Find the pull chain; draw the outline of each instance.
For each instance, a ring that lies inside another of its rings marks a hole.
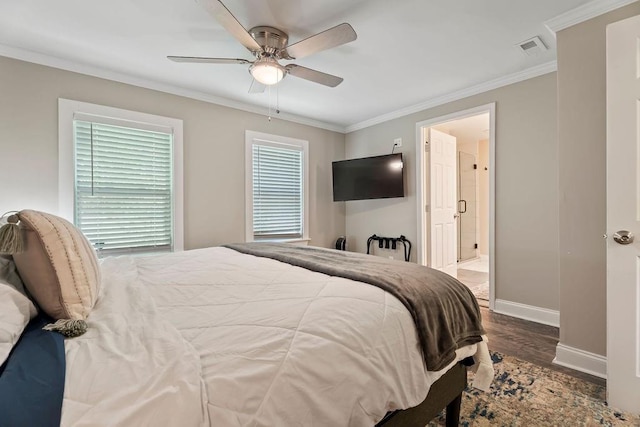
[[[272,96],[271,87],[275,85],[268,85],[268,121],[271,122],[272,116]],[[276,114],[280,114],[279,105],[279,86],[280,85],[276,84],[275,93],[276,99],[275,112]]]
[[[268,88],[268,121],[271,122],[271,85],[269,85]]]

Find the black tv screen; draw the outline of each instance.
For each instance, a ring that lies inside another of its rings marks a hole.
[[[333,182],[333,201],[342,201],[384,198],[404,197],[403,159],[401,153],[386,155],[332,162]]]

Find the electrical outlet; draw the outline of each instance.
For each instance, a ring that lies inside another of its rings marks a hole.
[[[394,145],[399,148],[400,147],[402,147],[402,138],[397,138],[395,139],[394,140]]]
[[[392,260],[395,258],[391,255],[387,257],[390,259]]]

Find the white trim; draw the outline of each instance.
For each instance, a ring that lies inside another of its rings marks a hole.
[[[496,107],[495,102],[423,121],[416,124],[416,167],[417,229],[417,263],[421,265],[427,265],[427,243],[428,239],[426,226],[428,217],[426,210],[427,198],[425,193],[426,171],[426,156],[423,144],[424,138],[424,129],[439,123],[470,117],[489,112],[490,118],[489,147],[489,257],[489,303],[490,309],[494,309],[495,299],[495,205],[496,159],[495,155],[496,133]]]
[[[557,32],[609,12],[637,1],[638,0],[595,0],[570,10],[544,22],[544,24],[547,28],[554,36]]]
[[[73,223],[74,219],[74,208],[75,198],[74,194],[75,166],[75,156],[73,130],[73,126],[74,106],[71,101],[60,98],[58,100],[58,210],[57,214],[62,217]]]
[[[245,133],[245,241],[250,242],[254,241],[253,223],[253,163],[252,148],[257,139],[259,145],[281,146],[286,146],[291,149],[298,149],[303,152],[303,237],[294,239],[277,239],[274,241],[289,242],[307,242],[311,240],[309,236],[309,201],[310,197],[309,188],[309,154],[308,141],[304,140],[248,130]]]
[[[429,99],[423,102],[372,118],[346,127],[346,133],[352,132],[394,119],[458,100],[482,93],[505,86],[557,71],[557,61],[551,61],[525,70],[507,75],[463,89],[452,92],[444,95]]]
[[[496,103],[490,104],[490,123],[489,146],[489,237],[489,254],[484,256],[489,256],[489,303],[490,309],[494,309],[496,296],[495,288],[496,266],[495,243],[496,215],[495,209],[496,191]]]
[[[150,127],[170,129],[173,135],[173,251],[184,251],[184,210],[183,201],[184,197],[183,182],[183,120],[127,110],[60,98],[58,104],[58,214],[73,223],[75,198],[74,194],[75,182],[75,153],[73,131],[73,121],[75,116],[89,115],[97,117],[106,117],[107,121],[118,120],[121,124],[124,120],[130,124],[140,124],[144,127]]]
[[[270,242],[284,243],[288,243],[296,245],[304,246],[308,246],[311,239],[309,238],[299,238],[297,239],[280,239],[270,240]]]
[[[497,313],[552,326],[559,327],[559,311],[509,301],[496,299],[493,311]]]
[[[184,157],[183,124],[183,120],[171,119],[176,121],[174,125],[173,140],[173,187],[174,191],[173,200],[173,214],[174,234],[173,251],[184,251]]]
[[[556,357],[554,358],[552,363],[589,374],[597,377],[607,379],[607,357],[593,353],[559,343],[558,342],[556,349]]]
[[[77,62],[51,56],[27,50],[0,44],[0,56],[5,56],[11,58],[96,77],[162,92],[236,109],[269,117],[267,113],[267,107],[262,107],[213,95],[203,92],[192,90],[142,77],[105,69]],[[321,121],[293,114],[280,112],[274,119],[279,119],[345,134],[345,127],[340,125]]]
[[[101,68],[6,45],[0,43],[0,56],[5,56],[11,58],[96,77],[171,94],[266,116],[266,109],[262,107],[168,84],[155,81],[150,79]],[[276,118],[283,120],[341,133],[348,133],[403,116],[441,105],[501,87],[553,72],[557,70],[557,61],[546,63],[440,96],[426,100],[421,103],[398,110],[357,123],[346,126],[321,121],[288,113],[280,113]]]
[[[76,111],[73,114],[73,120],[79,121],[96,122],[114,126],[127,127],[131,127],[132,123],[134,123],[136,128],[153,132],[164,133],[173,133],[173,128],[169,126],[152,123],[129,120],[124,120],[120,117],[110,117],[103,115],[89,114]],[[118,112],[114,113],[118,115]]]

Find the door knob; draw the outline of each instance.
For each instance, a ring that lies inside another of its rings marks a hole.
[[[614,241],[620,244],[625,245],[631,244],[634,240],[634,234],[626,230],[621,230],[614,233],[613,237]]]

